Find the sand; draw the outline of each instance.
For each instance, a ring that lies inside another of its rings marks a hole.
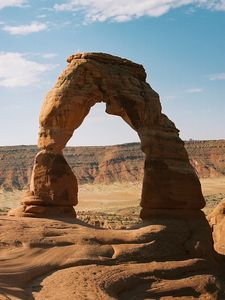
[[[139,210],[139,206],[141,195],[141,191],[142,183],[115,183],[107,185],[102,184],[94,185],[83,185],[79,186],[79,202],[76,207],[76,211],[85,212],[89,211],[93,212],[121,214],[121,212],[129,215],[133,208],[138,214]],[[225,196],[225,176],[221,177],[209,178],[201,179],[202,190],[207,202],[207,207],[205,210],[208,212],[212,210]],[[8,210],[9,208],[13,208],[19,205],[19,201],[23,195],[23,191],[16,190],[11,192],[0,192],[0,209]]]

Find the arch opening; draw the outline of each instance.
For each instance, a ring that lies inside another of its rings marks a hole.
[[[135,130],[128,125],[122,118],[116,115],[108,114],[105,112],[106,108],[105,102],[98,102],[92,106],[89,113],[85,118],[81,126],[76,129],[67,144],[67,146],[106,146],[123,144],[128,143],[132,143],[141,142]]]
[[[79,53],[68,58],[68,66],[59,78],[55,86],[48,94],[44,102],[40,116],[40,126],[38,146],[41,150],[36,156],[28,194],[22,201],[22,207],[15,211],[15,214],[25,216],[50,216],[55,214],[75,217],[75,212],[73,208],[78,202],[77,195],[77,180],[65,159],[62,151],[76,130],[80,126],[92,107],[97,102],[106,102],[106,113],[119,116],[136,131],[140,139],[142,150],[145,154],[144,174],[141,199],[141,219],[151,218],[155,210],[166,210],[177,209],[181,211],[190,210],[200,210],[205,204],[199,180],[193,168],[190,164],[184,144],[179,137],[179,132],[173,123],[162,113],[159,96],[146,81],[146,74],[143,66],[134,63],[125,59],[101,53]]]
[[[78,182],[78,204],[76,207],[77,218],[95,226],[108,228],[123,229],[128,228],[139,221],[141,186],[143,179],[143,154],[140,148],[140,141],[135,131],[119,117],[105,113],[105,103],[96,103],[85,118],[80,127],[76,129],[73,136],[68,143],[64,151],[65,158],[76,177]],[[128,134],[130,135],[128,140]]]

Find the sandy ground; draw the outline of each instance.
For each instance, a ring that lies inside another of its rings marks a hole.
[[[219,193],[225,194],[225,176],[221,177],[209,178],[202,179],[199,181],[201,181],[202,189],[204,196],[207,196],[215,194],[221,194]]]
[[[125,184],[116,183],[108,185],[83,185],[79,186],[79,203],[76,207],[76,211],[96,211],[102,213],[116,213],[127,210],[129,212],[133,208],[138,209],[140,201],[141,195],[141,183],[127,183]],[[212,208],[216,206],[222,198],[225,198],[225,176],[223,177],[201,179],[201,183],[204,196],[206,196],[207,204],[207,210]],[[7,208],[13,208],[19,205],[19,201],[23,195],[23,191],[15,191],[13,192],[0,192],[0,209]]]
[[[115,183],[116,184],[104,185],[83,185],[79,186],[79,193],[78,195],[79,199],[79,203],[76,207],[76,211],[87,211],[112,212],[116,211],[120,209],[132,207],[137,207],[140,201],[141,185],[140,183],[129,184],[125,184]],[[11,192],[0,192],[0,208],[13,208],[19,205],[20,200],[24,192],[19,190]]]

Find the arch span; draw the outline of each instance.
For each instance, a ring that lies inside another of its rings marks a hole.
[[[201,209],[205,204],[198,178],[193,168],[190,164],[183,142],[179,137],[179,131],[171,121],[162,113],[159,96],[146,81],[146,74],[143,66],[125,59],[102,53],[79,53],[68,57],[68,66],[60,76],[55,86],[48,94],[43,104],[40,115],[40,126],[38,146],[41,150],[36,157],[30,185],[30,189],[27,195],[22,201],[23,206],[18,209],[14,214],[26,216],[39,216],[55,214],[76,215],[72,207],[77,204],[77,183],[76,178],[64,158],[62,151],[68,141],[90,111],[90,108],[98,102],[106,102],[106,113],[119,116],[135,130],[140,138],[142,149],[146,156],[145,160],[141,207],[141,218],[149,217],[153,209]]]

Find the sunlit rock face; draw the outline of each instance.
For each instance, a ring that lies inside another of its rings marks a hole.
[[[210,225],[212,229],[213,235],[214,245],[215,251],[224,256],[225,254],[225,199],[223,199],[217,206],[207,217]]]
[[[146,74],[143,66],[125,59],[101,53],[79,53],[69,57],[67,67],[60,76],[54,88],[48,93],[41,110],[40,117],[40,126],[38,146],[41,150],[36,158],[30,185],[30,190],[25,200],[22,201],[23,206],[13,212],[13,214],[38,216],[46,215],[50,212],[57,212],[57,207],[59,214],[64,213],[76,216],[72,206],[77,205],[77,181],[69,166],[63,156],[62,151],[76,129],[80,126],[92,107],[98,102],[106,102],[106,113],[118,115],[136,131],[140,138],[142,150],[145,154],[145,163],[141,204],[142,208],[141,215],[143,219],[151,217],[154,210],[164,209],[198,210],[204,207],[205,203],[198,178],[189,162],[183,141],[179,137],[178,130],[173,123],[162,113],[159,96],[146,81]]]

